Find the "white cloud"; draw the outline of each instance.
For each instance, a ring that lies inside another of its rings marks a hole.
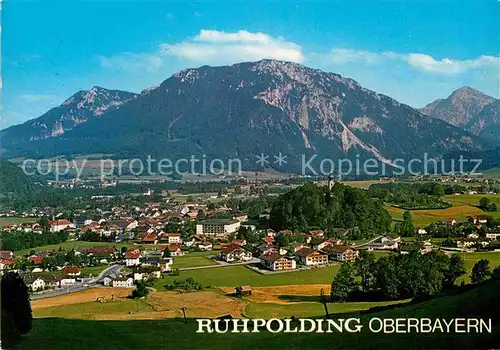
[[[253,61],[268,58],[302,63],[305,59],[300,46],[281,37],[273,37],[261,32],[254,33],[243,30],[235,32],[228,32],[212,30],[201,30],[198,35],[178,43],[162,43],[156,52],[144,53],[135,53],[127,52],[105,57],[98,57],[102,66],[108,68],[115,68],[132,71],[149,70],[157,70],[167,58],[174,57],[193,62],[208,64],[230,64],[245,61]]]
[[[458,60],[449,58],[443,58],[439,60],[427,54],[417,53],[402,54],[393,52],[384,52],[380,53],[368,51],[345,48],[336,48],[331,50],[327,56],[328,62],[336,64],[358,63],[375,64],[379,64],[389,60],[398,60],[406,63],[411,67],[425,72],[450,75],[463,73],[470,70],[491,67],[499,68],[500,64],[500,57],[490,56],[481,56],[475,59]]]
[[[376,53],[368,51],[345,48],[336,48],[332,49],[328,55],[330,62],[337,64],[342,64],[356,62],[364,62],[370,64],[374,64],[380,62],[382,58],[387,57],[394,53]]]
[[[440,60],[437,60],[430,55],[417,53],[412,53],[402,57],[410,66],[427,72],[447,74],[457,74],[465,72],[469,70],[481,68],[490,66],[499,68],[500,63],[500,57],[490,56],[481,56],[475,59],[461,60],[456,60],[448,58],[444,58]]]
[[[52,102],[56,100],[57,100],[57,96],[48,94],[23,94],[19,96],[20,99],[26,102]]]

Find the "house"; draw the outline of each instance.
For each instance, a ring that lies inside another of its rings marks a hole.
[[[73,225],[76,227],[80,227],[89,225],[92,223],[92,219],[84,215],[79,215],[81,216],[75,216],[73,220]]]
[[[65,219],[56,219],[58,220],[50,221],[48,223],[50,227],[50,232],[59,232],[67,228],[73,228],[74,226],[71,222]]]
[[[190,247],[194,245],[196,241],[194,238],[192,238],[188,240],[184,240],[183,243],[186,247]]]
[[[478,239],[479,237],[479,235],[478,234],[473,232],[473,233],[468,234],[467,237],[467,238],[472,239]]]
[[[61,287],[63,287],[71,285],[76,283],[76,279],[75,276],[63,275],[59,276],[57,276],[56,279],[58,280],[60,288]]]
[[[158,242],[158,237],[156,233],[148,233],[141,239],[141,243],[148,244],[157,244]]]
[[[43,259],[43,257],[38,255],[32,255],[28,257],[28,260],[32,262],[36,265],[40,265]]]
[[[113,287],[124,288],[129,288],[133,286],[134,279],[132,277],[128,276],[117,276],[119,277],[115,277],[112,281],[112,285]]]
[[[96,246],[94,247],[88,248],[86,251],[87,255],[93,256],[101,258],[113,258],[117,256],[117,252],[116,248],[107,246]]]
[[[267,236],[263,238],[263,241],[267,244],[273,244],[274,242],[274,238],[269,236]]]
[[[336,238],[331,238],[317,245],[317,249],[321,250],[322,249],[328,246],[335,245],[340,245],[344,242],[340,239]]]
[[[275,248],[275,246],[271,244],[264,243],[257,247],[259,253],[260,252],[262,254],[273,253],[278,251],[276,246]]]
[[[112,284],[113,279],[111,277],[107,276],[105,277],[104,277],[102,281],[104,286],[111,286]]]
[[[5,250],[1,250],[0,253],[0,259],[4,259],[13,260],[14,258],[14,253],[11,251]]]
[[[125,264],[127,267],[140,265],[140,260],[141,256],[142,256],[140,252],[136,251],[127,251],[125,254]]]
[[[181,235],[180,233],[171,233],[167,234],[168,243],[171,244],[182,244],[182,240]]]
[[[322,230],[312,230],[308,232],[310,233],[309,234],[313,237],[317,237],[322,238],[324,235],[324,231]]]
[[[201,222],[196,225],[196,233],[201,234],[207,236],[212,236],[223,237],[238,231],[241,225],[241,222],[237,220],[221,219],[213,219],[207,220]]]
[[[14,266],[15,262],[14,260],[10,259],[8,259],[0,258],[0,271],[7,270],[8,270]]]
[[[359,255],[359,251],[351,247],[347,246],[334,245],[330,245],[323,248],[321,251],[325,253],[331,258],[329,259],[344,262],[349,261],[353,261],[357,259]]]
[[[252,295],[252,290],[250,286],[246,285],[242,286],[235,287],[235,291],[237,296],[247,296]]]
[[[199,249],[205,251],[214,249],[212,243],[208,242],[197,242],[193,244]]]
[[[62,274],[72,276],[77,276],[81,274],[81,272],[80,268],[76,266],[66,265],[62,270]]]
[[[458,223],[455,219],[451,218],[448,218],[444,220],[444,222],[452,225],[456,225]]]
[[[421,228],[417,229],[417,234],[422,235],[427,235],[428,233],[425,229]]]
[[[473,224],[481,225],[482,224],[486,224],[488,221],[488,217],[483,215],[479,215],[481,216],[473,216],[469,217],[469,220],[473,222]]]
[[[394,238],[388,237],[390,236],[384,236],[386,237],[382,237],[380,241],[378,242],[371,243],[370,247],[371,249],[382,250],[397,250],[399,245],[400,237]]]
[[[476,240],[468,239],[462,239],[458,238],[457,240],[456,238],[456,244],[458,248],[468,248],[473,246],[476,244]]]
[[[141,266],[152,266],[160,269],[161,272],[166,272],[171,271],[171,267],[173,263],[173,258],[167,257],[155,257],[151,256],[149,257],[141,258],[140,260]]]
[[[484,236],[488,239],[498,239],[496,238],[500,237],[500,232],[486,232],[486,236]]]
[[[252,259],[252,253],[238,245],[234,244],[230,244],[230,245],[223,247],[221,251],[220,256],[221,260],[228,262],[243,261],[247,261]]]
[[[316,250],[308,248],[303,248],[301,249],[295,253],[300,259],[302,264],[306,265],[307,266],[314,266],[323,265],[328,263],[328,255]]]
[[[183,256],[184,254],[184,253],[181,249],[179,245],[173,244],[171,244],[167,246],[164,249],[169,251],[171,256]]]
[[[241,222],[247,221],[248,219],[248,215],[245,213],[235,213],[233,217],[233,219],[237,220]]]
[[[26,286],[34,292],[39,291],[45,289],[45,282],[43,279],[36,275],[27,274],[23,276]]]
[[[293,244],[293,252],[295,253],[300,250],[307,247],[307,245],[303,243],[300,243],[296,242],[294,243]]]
[[[246,244],[246,240],[242,239],[244,240],[234,240],[230,243],[233,244],[235,244],[241,246],[245,246]]]
[[[269,254],[264,254],[260,257],[261,263],[264,267],[273,271],[291,270],[296,268],[296,261],[291,258],[282,256],[278,253],[267,253]]]

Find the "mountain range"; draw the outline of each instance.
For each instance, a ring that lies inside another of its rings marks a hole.
[[[63,154],[111,153],[118,158],[147,156],[175,159],[192,155],[209,159],[240,158],[245,168],[256,168],[255,156],[262,153],[270,156],[268,165],[272,167],[272,156],[281,152],[287,156],[287,170],[296,170],[301,161],[301,155],[318,155],[317,159],[360,158],[375,158],[390,165],[395,158],[422,157],[424,153],[438,157],[448,152],[463,151],[477,152],[490,148],[492,143],[477,135],[491,129],[483,127],[493,117],[488,111],[490,104],[498,102],[469,88],[461,89],[452,97],[434,102],[420,111],[384,95],[365,88],[355,81],[340,75],[306,67],[299,64],[274,60],[263,60],[219,67],[204,66],[178,72],[157,86],[138,94],[95,87],[88,91],[81,91],[40,117],[19,125],[2,130],[0,134],[4,156],[48,157]],[[469,89],[474,99],[474,107],[467,107],[463,101],[469,98]],[[453,118],[446,119],[446,109],[453,108]],[[468,112],[467,116],[458,116],[463,109]],[[470,124],[469,130],[462,129]]]
[[[438,118],[472,133],[484,137],[499,138],[500,134],[500,117],[499,112],[500,104],[500,100],[496,99],[470,87],[463,87],[453,92],[447,99],[439,99],[427,105],[420,109],[421,112],[434,118]]]

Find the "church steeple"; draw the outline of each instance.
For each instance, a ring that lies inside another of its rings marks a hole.
[[[330,173],[328,177],[328,190],[329,188],[330,192],[334,184],[334,177],[332,173]]]

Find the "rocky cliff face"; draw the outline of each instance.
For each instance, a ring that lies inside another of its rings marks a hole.
[[[440,119],[478,135],[486,128],[490,125],[495,124],[495,116],[491,113],[498,113],[494,110],[495,102],[498,107],[498,100],[481,92],[469,87],[462,87],[451,94],[448,98],[437,100],[420,109],[421,112],[434,118]]]
[[[117,108],[124,103],[134,98],[136,94],[128,92],[115,90],[109,90],[96,86],[88,91],[80,91],[69,98],[60,105],[50,110],[38,118],[30,120],[28,122],[8,128],[0,132],[2,138],[2,142],[6,144],[26,142],[54,137],[62,136],[68,131],[81,124],[100,116],[106,112]]]
[[[75,126],[71,130],[47,139],[27,142],[24,147],[13,148],[5,147],[12,154],[29,153],[46,154],[62,145],[74,153],[108,152],[117,154],[140,156],[148,154],[159,156],[179,157],[191,154],[206,154],[208,158],[238,157],[254,165],[254,156],[261,153],[274,154],[281,152],[288,155],[291,161],[299,159],[301,154],[313,154],[334,159],[340,157],[372,157],[391,164],[394,158],[420,156],[425,152],[435,156],[451,150],[479,150],[483,148],[483,141],[462,130],[435,118],[431,118],[389,97],[364,88],[352,79],[310,68],[294,63],[270,60],[219,67],[204,67],[184,70],[173,75],[158,87],[150,89],[116,108],[106,111],[101,116]]]

